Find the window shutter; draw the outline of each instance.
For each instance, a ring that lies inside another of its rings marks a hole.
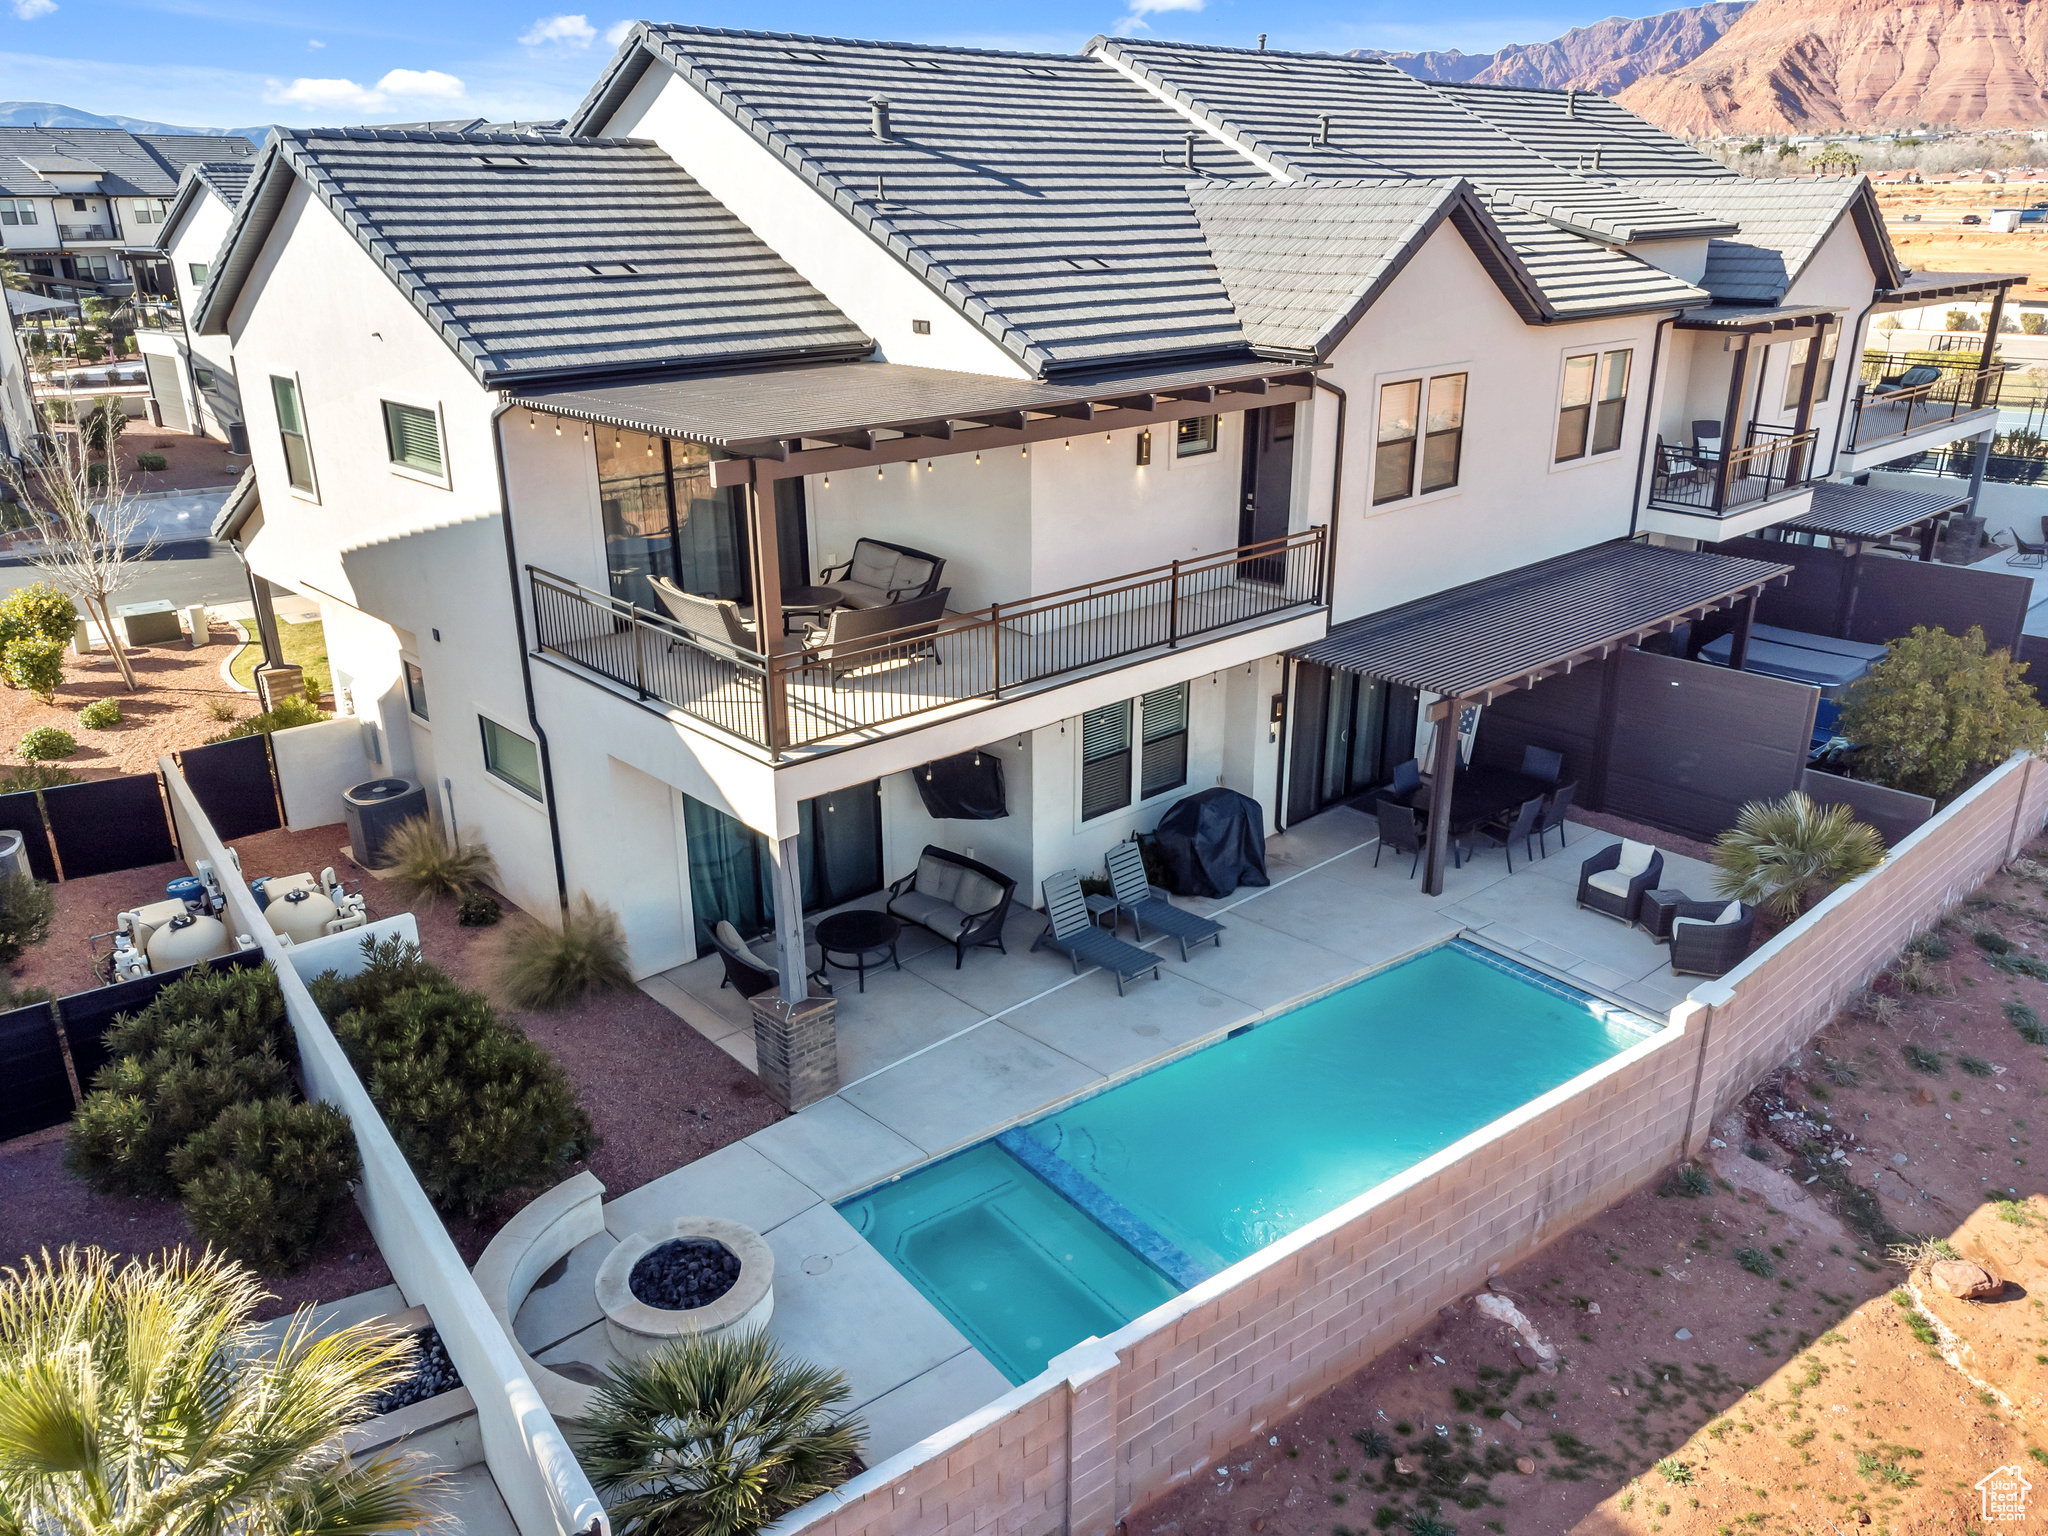
[[[1083,718],[1083,761],[1093,761],[1106,755],[1124,750],[1129,746],[1131,717],[1129,700],[1088,712]]]
[[[434,411],[386,401],[385,406],[390,444],[390,455],[393,461],[424,472],[439,475],[443,470],[443,460],[437,420]]]
[[[1089,712],[1083,716],[1082,820],[1087,820],[1131,804],[1131,701],[1127,700]]]
[[[1145,694],[1142,703],[1142,733],[1141,796],[1147,798],[1186,783],[1189,689],[1187,683]]]

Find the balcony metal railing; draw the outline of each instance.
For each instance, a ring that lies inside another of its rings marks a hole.
[[[65,242],[81,242],[108,241],[116,238],[109,227],[101,225],[85,225],[59,224],[59,235]]]
[[[1282,616],[1324,604],[1325,530],[1319,526],[1289,536],[891,631],[827,648],[815,628],[801,647],[766,658],[531,566],[536,647],[777,755],[787,748],[860,744],[875,728],[978,700],[989,701],[1107,662],[1154,653],[1223,629]]]
[[[1659,443],[1650,500],[1652,506],[1715,518],[1739,514],[1805,484],[1811,478],[1812,450],[1818,432],[1751,424],[1742,447],[1725,454],[1716,449]]]
[[[1941,376],[1925,383],[1903,387],[1867,377],[1858,386],[1852,402],[1848,446],[1852,452],[1953,421],[1960,415],[1998,404],[2005,370],[2001,363],[1984,368],[1973,363],[1963,368],[1921,363],[1924,368],[1941,367]]]
[[[180,306],[174,302],[137,301],[132,304],[134,322],[140,329],[159,330],[177,332],[182,330],[182,319]]]

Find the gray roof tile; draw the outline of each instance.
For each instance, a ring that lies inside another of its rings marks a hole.
[[[50,196],[53,189],[25,160],[53,166],[68,161],[99,169],[103,191],[114,196],[170,197],[177,189],[182,168],[193,162],[253,158],[256,149],[245,138],[199,135],[132,134],[124,130],[0,127],[0,196]]]
[[[1859,209],[1865,249],[1897,270],[1864,177],[1817,179],[1770,179],[1738,178],[1636,183],[1652,191],[1684,197],[1703,210],[1738,223],[1740,234],[1710,241],[1704,283],[1717,300],[1778,303],[1836,224]]]
[[[486,385],[517,378],[788,358],[860,355],[873,349],[870,340],[651,142],[572,138],[556,133],[475,133],[344,129],[278,132],[270,142],[194,317],[201,332],[219,333],[295,175],[302,178]]]

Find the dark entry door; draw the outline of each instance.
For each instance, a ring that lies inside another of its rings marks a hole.
[[[1356,673],[1301,662],[1298,667],[1294,707],[1295,728],[1290,746],[1294,764],[1289,791],[1289,821],[1293,822],[1363,794],[1391,779],[1396,765],[1412,756],[1419,700],[1415,690]]]
[[[772,858],[766,837],[720,811],[685,795],[684,802],[688,865],[698,955],[711,952],[711,929],[722,918],[749,940],[774,929]],[[883,870],[879,781],[870,781],[799,803],[799,853],[805,912],[829,909],[881,888]]]
[[[1242,546],[1284,537],[1289,529],[1296,405],[1289,403],[1246,412],[1245,419],[1245,443],[1239,537]],[[1239,573],[1249,578],[1277,583],[1284,577],[1285,557],[1276,555],[1242,563]]]

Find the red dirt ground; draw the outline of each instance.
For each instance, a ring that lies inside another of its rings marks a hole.
[[[602,1140],[587,1165],[616,1196],[784,1117],[754,1076],[651,998],[637,991],[593,997],[555,1014],[531,1014],[500,1005],[501,1015],[551,1051],[569,1074]],[[63,1127],[0,1145],[0,1263],[48,1244],[95,1243],[122,1252],[146,1253],[192,1239],[175,1203],[98,1196],[62,1169]],[[141,900],[160,898],[165,881],[184,873],[183,865],[169,864],[62,884],[56,932],[14,966],[14,982],[70,991],[89,984],[84,937],[112,927],[113,914]],[[313,1300],[333,1299],[389,1283],[390,1274],[353,1208],[316,1263],[301,1275],[267,1281],[277,1295],[264,1316]],[[281,831],[238,840],[235,846],[250,877],[334,866],[352,883],[360,877],[373,919],[407,909],[396,887],[346,867],[339,853],[347,829],[338,825],[296,833]],[[415,909],[425,954],[464,981],[491,991],[499,949],[526,920],[507,904],[508,919],[496,929],[466,930],[456,924],[452,902]],[[524,1203],[521,1195],[480,1220],[447,1219],[457,1246],[472,1263],[499,1226]]]
[[[1999,1466],[2020,1465],[2038,1487],[2048,1478],[2048,1179],[2030,1167],[2032,1123],[2048,1098],[2048,1054],[2007,1020],[2008,1004],[2048,1017],[2048,983],[1995,968],[1972,937],[1983,930],[2024,961],[2048,953],[2048,866],[2021,861],[1956,910],[1942,931],[1954,955],[1882,979],[1879,1002],[1845,1013],[1719,1126],[1704,1193],[1690,1194],[1677,1178],[1616,1204],[1497,1280],[1562,1360],[1555,1375],[1533,1369],[1514,1332],[1466,1300],[1359,1373],[1127,1521],[1130,1536],[1349,1536],[1379,1530],[1532,1536],[1561,1532],[1734,1536],[1734,1532],[1967,1532],[1983,1528],[1976,1483]],[[1961,1303],[1885,1256],[1885,1238],[1939,1236],[2007,1281],[1992,1303]],[[1939,1054],[1939,1071],[1916,1070],[1905,1047]]]

